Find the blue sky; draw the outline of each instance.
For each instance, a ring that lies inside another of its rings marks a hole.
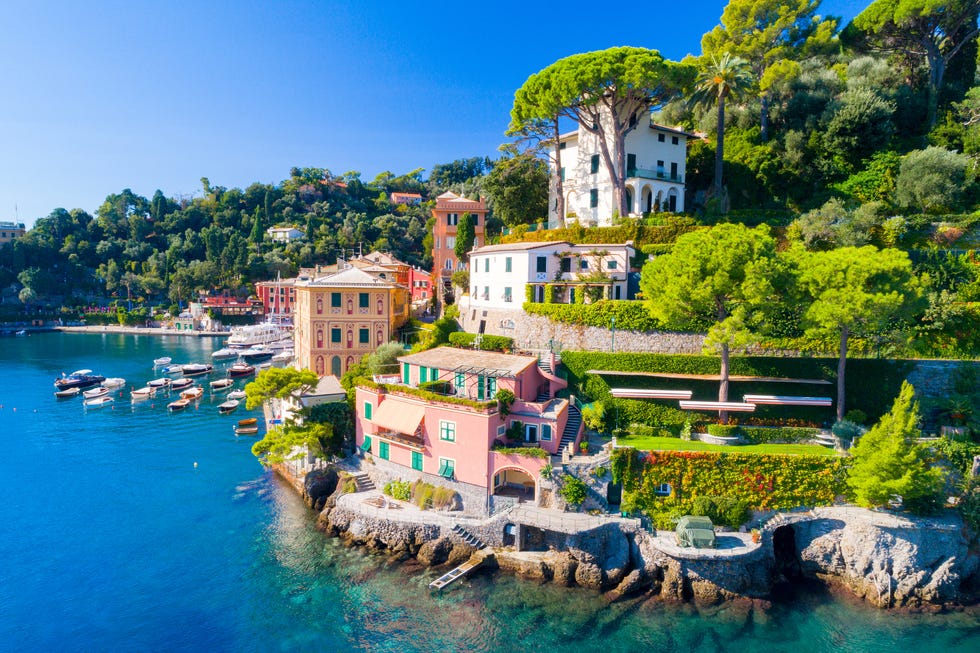
[[[169,197],[200,194],[200,177],[208,177],[213,185],[242,188],[255,181],[277,184],[292,166],[326,167],[336,174],[357,169],[367,181],[386,169],[398,174],[463,157],[494,155],[504,136],[514,92],[528,76],[569,54],[623,45],[656,48],[671,60],[700,52],[700,36],[717,24],[726,1],[692,0],[682,3],[641,3],[617,10],[598,2],[491,2],[487,3],[260,0],[79,1],[11,0],[0,5],[0,90],[0,221],[17,219],[29,225],[58,206],[95,211],[106,195],[128,188],[149,198],[158,187]],[[821,13],[854,17],[868,2],[824,0]]]

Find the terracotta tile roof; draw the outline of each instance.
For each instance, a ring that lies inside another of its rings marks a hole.
[[[530,356],[523,356],[449,347],[440,347],[430,350],[397,358],[400,362],[444,370],[468,369],[478,374],[481,369],[491,376],[506,377],[513,377],[518,375],[528,368],[537,364],[537,358]]]

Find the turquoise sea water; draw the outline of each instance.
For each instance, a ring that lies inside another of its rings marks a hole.
[[[905,615],[878,611],[856,602],[833,599],[816,588],[800,589],[765,611],[729,606],[703,611],[644,599],[608,604],[592,592],[539,585],[498,574],[478,576],[442,594],[430,594],[426,586],[436,573],[347,549],[314,529],[314,517],[293,492],[263,470],[250,454],[251,438],[235,438],[230,427],[243,413],[222,417],[207,393],[198,409],[169,415],[162,400],[132,408],[127,398],[118,398],[112,408],[84,411],[80,399],[55,400],[51,381],[60,373],[82,368],[127,379],[127,389],[153,378],[152,359],[170,354],[176,362],[206,361],[219,340],[105,335],[43,334],[0,341],[0,651],[604,651],[905,651],[950,653],[980,650],[980,611],[944,615]]]

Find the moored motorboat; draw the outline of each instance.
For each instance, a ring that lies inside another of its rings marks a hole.
[[[196,386],[180,392],[180,396],[182,399],[195,400],[200,399],[203,395],[203,388]]]
[[[157,367],[169,365],[172,361],[172,357],[161,357],[153,360],[154,366]]]
[[[54,384],[58,390],[64,390],[76,387],[82,389],[88,388],[101,383],[105,380],[104,376],[93,374],[92,370],[83,369],[62,376],[55,379]]]
[[[169,387],[173,381],[169,378],[165,377],[159,377],[161,378],[153,379],[146,384],[151,387],[158,388]]]
[[[211,356],[214,361],[221,361],[237,359],[240,351],[226,347],[212,352]]]
[[[229,347],[242,349],[261,344],[268,344],[287,340],[291,341],[292,333],[290,329],[284,326],[270,323],[232,327],[230,336],[226,342]]]
[[[72,387],[64,390],[59,390],[54,393],[56,397],[60,399],[64,398],[68,398],[78,396],[82,392],[80,388],[76,387]]]
[[[131,391],[131,398],[135,401],[145,400],[155,396],[157,389],[154,387],[146,386],[139,389],[135,389]]]
[[[181,365],[177,364],[169,364],[161,367],[159,371],[164,374],[177,374],[181,373]]]
[[[218,408],[220,414],[228,414],[232,412],[239,406],[240,402],[237,400],[227,400],[219,405]]]
[[[82,394],[85,399],[92,399],[105,396],[109,394],[109,389],[104,387],[99,387],[88,390],[83,391]]]
[[[168,404],[167,409],[172,412],[185,409],[191,402],[189,399],[182,398],[172,402]]]
[[[237,389],[230,392],[227,396],[228,399],[233,399],[238,400],[245,399],[247,395],[244,390]]]
[[[240,420],[235,426],[234,431],[236,435],[254,435],[258,433],[258,429],[257,418],[248,418]]]
[[[213,366],[210,364],[187,364],[181,366],[181,372],[186,377],[194,377],[208,374],[213,370]]]
[[[113,398],[107,395],[86,399],[82,404],[87,408],[98,408],[113,402]]]
[[[180,378],[182,379],[177,379],[171,382],[170,387],[172,391],[181,391],[191,387],[195,385],[195,381],[190,378]]]
[[[102,383],[102,387],[111,389],[125,386],[126,382],[125,378],[115,377],[111,377],[105,379]]]
[[[274,354],[271,359],[274,364],[284,365],[290,363],[294,357],[294,353],[292,349],[286,349]]]
[[[210,388],[212,392],[221,392],[229,390],[234,384],[233,380],[229,378],[220,379],[210,382]]]
[[[274,354],[274,351],[264,346],[259,345],[246,350],[242,351],[240,355],[243,361],[247,363],[254,363],[268,360],[272,358]]]
[[[246,363],[236,363],[229,368],[228,373],[231,378],[239,378],[253,375],[255,372],[255,367]]]

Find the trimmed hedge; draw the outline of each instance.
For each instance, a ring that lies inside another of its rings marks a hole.
[[[610,329],[612,316],[616,318],[616,328],[621,330],[638,331],[647,331],[662,330],[663,326],[651,317],[645,303],[637,300],[600,300],[590,304],[525,303],[522,308],[529,314],[544,316],[555,322],[592,326]],[[584,297],[584,293],[577,293],[577,297]]]
[[[489,335],[482,335],[480,343],[480,350],[505,352],[513,349],[513,338],[503,336]],[[454,332],[449,334],[449,344],[463,348],[473,348],[477,334],[462,332]]]
[[[800,427],[761,427],[741,426],[740,431],[741,437],[747,442],[753,444],[782,443],[798,443],[810,440],[817,436],[820,430],[816,428]]]
[[[705,227],[698,226],[694,219],[686,216],[671,214],[663,217],[662,224],[647,225],[632,221],[615,226],[586,228],[577,224],[561,229],[528,231],[526,225],[515,227],[511,233],[500,238],[499,243],[568,241],[574,244],[598,244],[634,242],[638,248],[645,244],[672,243],[682,234]]]
[[[740,437],[742,431],[738,425],[720,424],[709,424],[706,428],[707,434],[715,437],[730,438]]]
[[[691,511],[698,497],[725,497],[736,505],[743,503],[750,508],[763,510],[830,505],[845,491],[846,468],[844,458],[820,456],[676,451],[659,451],[643,452],[630,448],[619,448],[613,451],[611,462],[614,481],[623,483],[623,509],[645,511],[660,528],[669,528],[676,518]],[[664,484],[670,484],[670,495],[663,494]]]
[[[676,402],[665,400],[618,399],[610,396],[610,387],[681,389],[693,390],[695,398],[716,399],[718,390],[718,381],[628,376],[602,376],[585,374],[590,369],[632,372],[715,375],[719,373],[721,361],[715,356],[564,351],[561,355],[573,393],[603,402],[614,426],[636,422],[660,426],[682,426],[687,418],[704,423],[717,422],[717,413],[691,413],[679,409]],[[854,359],[847,362],[849,382],[845,388],[847,405],[865,411],[872,422],[889,410],[903,382],[915,363],[901,360]],[[737,356],[730,360],[730,375],[817,379],[836,383],[837,358],[793,358]],[[793,406],[763,406],[759,405],[751,418],[739,417],[744,421],[804,426],[834,422],[834,408]],[[731,382],[730,396],[737,399],[742,394],[814,394],[835,396],[836,386],[754,382]]]

